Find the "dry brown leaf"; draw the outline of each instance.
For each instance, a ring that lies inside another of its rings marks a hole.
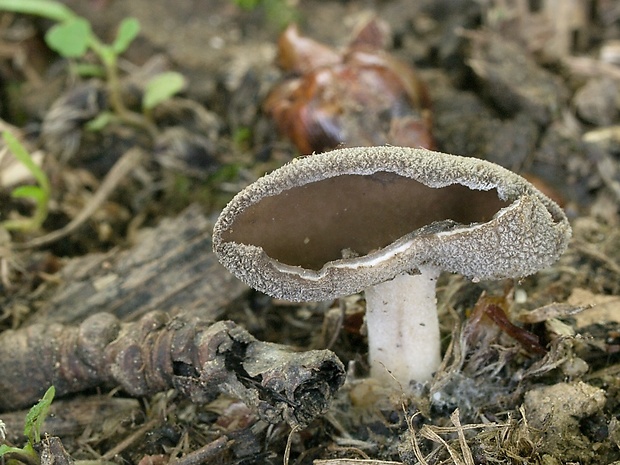
[[[567,301],[569,304],[577,306],[586,306],[591,305],[591,307],[573,316],[576,322],[576,328],[579,329],[597,323],[609,323],[611,322],[620,323],[620,296],[595,294],[588,290],[580,288],[575,288]]]

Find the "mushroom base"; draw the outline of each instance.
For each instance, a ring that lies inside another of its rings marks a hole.
[[[372,377],[381,381],[390,382],[398,381],[405,390],[412,381],[424,382],[430,380],[441,362],[439,325],[437,313],[435,291],[439,270],[431,267],[421,268],[419,275],[403,274],[390,281],[376,285],[366,290],[366,323],[368,334],[369,353],[368,357]]]

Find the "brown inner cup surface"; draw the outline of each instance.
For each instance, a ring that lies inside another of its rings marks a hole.
[[[231,227],[221,235],[223,240],[261,247],[270,257],[282,263],[319,271],[327,262],[343,258],[343,255],[364,255],[386,246],[407,234],[438,221],[451,220],[463,225],[489,221],[499,210],[510,203],[499,200],[496,190],[478,191],[456,184],[441,188],[430,188],[415,180],[388,172],[377,172],[371,175],[342,175],[296,187],[274,196],[266,197],[250,206],[235,218]]]

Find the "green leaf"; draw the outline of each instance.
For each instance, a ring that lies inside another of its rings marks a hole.
[[[28,198],[32,199],[38,203],[44,201],[46,196],[45,194],[39,186],[24,185],[14,188],[11,192],[11,197],[16,198]]]
[[[46,33],[45,40],[48,46],[62,56],[68,58],[75,58],[83,56],[87,50],[92,36],[92,32],[90,24],[85,18],[76,17],[75,18],[65,21],[54,26]]]
[[[35,212],[32,218],[25,219],[7,220],[2,222],[1,226],[8,230],[20,230],[25,231],[40,228],[47,216],[48,210],[48,202],[50,197],[51,187],[47,175],[34,161],[23,145],[8,131],[3,131],[2,136],[7,146],[15,158],[25,166],[35,178],[38,184],[37,186],[21,186],[16,188],[11,194],[16,197],[25,197],[32,198],[36,203],[36,207]],[[29,453],[28,445],[23,449]]]
[[[63,22],[73,18],[76,16],[69,8],[59,2],[51,0],[0,0],[0,10],[18,13],[35,15],[47,18],[59,22]]]
[[[150,80],[146,85],[142,103],[145,110],[150,110],[162,102],[168,99],[182,90],[186,84],[186,80],[182,74],[175,72],[166,72],[157,75]]]
[[[247,10],[251,10],[255,9],[258,5],[260,1],[261,0],[233,0],[233,4],[234,3],[241,8]]]
[[[112,46],[112,48],[117,55],[119,55],[125,52],[131,43],[137,36],[140,30],[140,26],[139,21],[135,18],[124,18],[119,26],[116,38]]]
[[[31,408],[27,415],[24,430],[24,435],[28,438],[30,445],[40,442],[41,438],[41,430],[44,422],[48,415],[55,393],[55,387],[51,385],[39,402]]]
[[[3,131],[2,136],[9,149],[18,161],[20,161],[32,174],[41,188],[47,195],[51,191],[48,178],[46,174],[34,161],[23,145],[8,131]]]
[[[100,113],[93,119],[88,122],[85,126],[87,130],[96,132],[102,130],[117,117],[113,113],[108,111],[105,111]]]
[[[0,445],[0,457],[8,453],[14,453],[21,454],[24,452],[22,448],[12,447],[5,444],[2,445]]]
[[[282,28],[293,22],[298,22],[300,18],[299,13],[290,3],[285,0],[261,0],[267,17],[272,23]]]
[[[253,134],[251,129],[247,127],[239,127],[233,132],[232,136],[234,143],[239,146],[251,140]]]

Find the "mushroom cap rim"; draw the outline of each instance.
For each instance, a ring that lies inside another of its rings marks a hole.
[[[474,279],[498,279],[527,276],[553,263],[566,248],[571,234],[571,229],[565,214],[560,207],[519,175],[488,161],[413,148],[387,146],[340,149],[294,160],[271,173],[264,176],[237,194],[222,212],[214,227],[213,248],[221,262],[240,279],[256,289],[272,296],[293,301],[325,300],[358,292],[366,288],[389,280],[401,273],[416,273],[419,267],[428,266],[459,273]],[[371,174],[380,171],[388,171],[413,179],[432,188],[439,188],[458,183],[474,190],[496,190],[499,198],[511,203],[496,212],[491,221],[439,231],[433,236],[414,231],[377,250],[359,257],[333,260],[325,263],[319,271],[282,263],[271,257],[260,246],[224,241],[222,235],[244,209],[266,197],[277,195],[296,185],[301,185],[345,174]],[[483,269],[478,265],[450,264],[446,257],[440,258],[434,253],[407,250],[409,246],[420,249],[421,244],[442,247],[436,240],[450,234],[453,243],[448,254],[459,255],[466,249],[473,255],[478,254],[480,245],[465,244],[467,231],[474,231],[485,237],[485,244],[490,241],[509,248],[508,252],[486,250],[481,253],[490,265],[490,269]],[[340,293],[333,281],[342,279],[348,281]],[[448,176],[438,175],[435,166],[448,169]],[[350,276],[349,270],[356,271],[355,275],[362,274],[362,278]],[[515,246],[524,234],[525,244]],[[384,167],[380,163],[385,158],[391,165]],[[532,259],[531,263],[519,263],[520,257],[525,261]],[[369,268],[379,264],[377,273]],[[512,221],[520,222],[520,226],[513,226]],[[498,263],[506,257],[509,263]],[[502,238],[506,233],[512,236]]]

